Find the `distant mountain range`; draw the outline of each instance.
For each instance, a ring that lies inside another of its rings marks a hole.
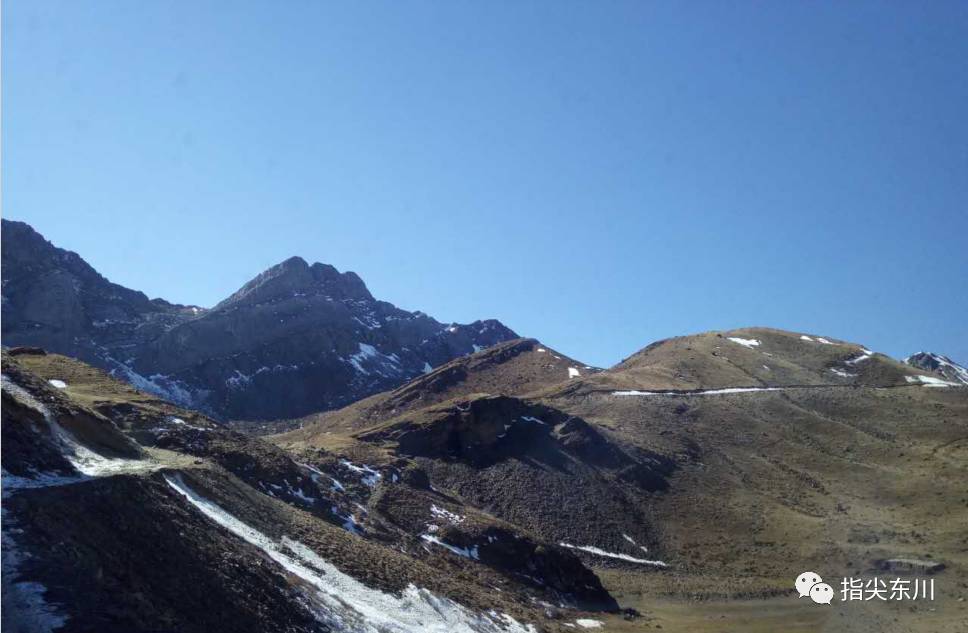
[[[76,253],[57,248],[26,223],[2,220],[2,334],[4,346],[35,346],[83,360],[158,396],[223,420],[267,421],[296,418],[337,408],[397,387],[452,360],[519,337],[498,320],[482,320],[467,324],[443,324],[420,311],[409,312],[374,298],[358,275],[294,256],[266,270],[211,309],[176,304],[109,282]],[[867,351],[859,347],[853,358],[836,358],[838,347],[823,337],[798,339],[795,361],[753,362],[741,364],[714,350],[696,367],[684,346],[694,341],[717,348],[724,340],[705,336],[655,343],[617,366],[607,380],[618,385],[635,382],[645,374],[657,388],[688,389],[700,384],[871,384],[897,378],[897,363],[885,364],[880,354],[867,364]],[[935,379],[968,384],[968,371],[945,356],[923,352],[905,359],[906,364],[932,372]],[[755,349],[755,339],[726,339],[728,349]],[[817,352],[804,357],[798,344],[812,341]],[[656,359],[675,358],[675,362],[656,372]],[[576,371],[585,372],[577,361],[569,361]]]
[[[26,223],[2,220],[2,337],[4,346],[34,346],[78,358],[172,402],[202,411],[219,419],[284,419],[338,407],[399,385],[453,359],[518,336],[497,320],[483,320],[468,324],[443,324],[421,312],[409,312],[374,298],[358,275],[293,257],[261,273],[212,309],[168,303],[108,281],[75,253],[57,248]]]

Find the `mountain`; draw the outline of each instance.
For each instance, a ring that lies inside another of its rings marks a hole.
[[[581,375],[601,371],[568,357],[533,339],[513,339],[467,356],[460,357],[408,382],[401,387],[366,398],[341,409],[311,415],[293,422],[289,426],[305,428],[309,434],[317,433],[318,429],[333,426],[338,428],[360,426],[372,421],[383,420],[410,410],[477,393],[514,395],[535,391],[565,382]]]
[[[943,377],[946,381],[968,385],[968,369],[963,366],[956,363],[946,356],[927,352],[921,352],[905,358],[903,362],[914,367],[924,370],[933,372]]]
[[[162,332],[190,319],[202,311],[196,307],[172,304],[160,299],[151,300],[142,293],[112,283],[99,274],[77,254],[55,247],[27,224],[3,219],[2,224],[2,336],[5,345],[31,345],[53,350],[91,362],[100,363],[114,350],[137,348]]]
[[[680,336],[651,344],[609,369],[595,369],[492,321],[448,325],[376,300],[356,274],[294,258],[272,267],[211,309],[171,304],[110,283],[75,255],[55,248],[24,224],[3,222],[3,340],[2,369],[3,627],[12,631],[286,631],[553,633],[583,629],[690,631],[961,631],[966,619],[968,497],[968,394],[961,368],[942,355],[918,354],[901,363],[859,344],[824,335],[757,327]],[[808,569],[840,589],[840,578],[935,580],[933,600],[870,600],[824,606],[796,597],[792,580]],[[229,417],[288,432],[255,437]],[[76,358],[44,352],[59,347]]]
[[[861,345],[814,334],[798,333],[768,328],[743,328],[738,330],[710,332],[658,341],[636,353],[608,371],[584,382],[585,389],[689,390],[746,387],[849,385],[862,386],[904,385],[919,372]]]
[[[366,631],[560,632],[592,627],[613,631],[958,631],[968,611],[959,598],[968,582],[964,475],[968,467],[968,389],[874,353],[857,344],[817,335],[752,328],[680,337],[649,346],[614,368],[596,371],[531,339],[514,339],[451,361],[405,384],[334,411],[304,418],[293,432],[262,438],[242,434],[200,413],[145,393],[77,360],[25,347],[4,352],[2,450],[4,506],[4,622],[11,630],[116,631]],[[821,608],[796,597],[792,580],[806,568],[826,577],[934,578],[936,595],[933,602],[866,601]],[[752,370],[765,363],[789,376],[753,382]],[[830,372],[852,359],[856,381]]]
[[[329,454],[364,456],[371,469],[403,463],[423,474],[429,487],[460,500],[466,512],[477,509],[577,553],[619,605],[645,615],[635,626],[610,615],[599,616],[608,631],[661,628],[674,631],[735,630],[955,631],[968,612],[956,599],[968,580],[964,475],[968,467],[968,389],[853,343],[821,335],[762,328],[745,328],[679,337],[652,344],[611,369],[518,384],[513,364],[487,361],[498,349],[475,354],[452,365],[460,381],[449,380],[446,365],[434,381],[430,375],[339,410],[301,420],[301,428],[268,439],[303,461],[325,464]],[[823,611],[792,596],[792,580],[805,568],[838,578],[939,573],[938,613],[866,606]],[[387,492],[377,503],[402,515],[406,503]]]
[[[618,607],[594,574],[573,551],[466,505],[450,494],[428,487],[425,473],[402,460],[374,467],[343,455],[316,453],[310,465],[259,439],[237,433],[204,416],[136,390],[75,359],[24,349],[3,356],[2,404],[4,629],[14,631],[94,631],[133,633],[143,631],[302,631],[520,633],[566,630],[565,623],[589,617],[588,610],[614,612]]]
[[[291,258],[263,272],[212,309],[172,304],[108,282],[76,254],[54,247],[27,224],[3,220],[3,344],[34,346],[79,358],[173,402],[201,410],[220,419],[258,419],[290,418],[341,406],[401,384],[455,358],[518,336],[498,321],[488,320],[466,324],[442,324],[421,312],[408,312],[373,297],[356,273],[339,271],[328,265]]]

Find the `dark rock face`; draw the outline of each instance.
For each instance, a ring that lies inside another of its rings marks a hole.
[[[2,220],[2,333],[4,345],[35,346],[103,365],[114,350],[135,347],[192,316],[199,309],[170,304],[160,299],[150,300],[144,294],[109,282],[75,253],[54,247],[26,223]]]
[[[358,275],[318,263],[311,265],[296,256],[266,270],[211,310],[172,304],[108,282],[76,254],[56,248],[25,223],[4,221],[3,226],[3,337],[5,345],[29,345],[76,357],[105,369],[144,390],[224,419],[282,419],[343,406],[363,397],[392,388],[454,358],[516,337],[515,333],[495,320],[445,326],[421,312],[409,312],[373,298]]]

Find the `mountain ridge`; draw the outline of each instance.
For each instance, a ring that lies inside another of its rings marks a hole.
[[[174,304],[110,282],[75,253],[56,247],[26,223],[2,220],[3,257],[3,344],[35,346],[81,359],[176,403],[199,409],[218,418],[271,420],[326,410],[396,386],[454,358],[518,336],[493,318],[466,324],[443,324],[419,311],[410,312],[374,298],[358,274],[293,256],[263,271],[211,309]]]
[[[949,357],[931,352],[920,352],[905,358],[902,362],[909,365],[937,373],[944,377],[947,380],[962,383],[968,385],[968,368],[955,362]]]

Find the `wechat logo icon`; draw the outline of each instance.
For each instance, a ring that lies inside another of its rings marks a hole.
[[[800,597],[810,597],[816,604],[830,604],[833,598],[833,588],[828,584],[824,583],[819,574],[807,571],[801,574],[796,578],[795,585]]]

